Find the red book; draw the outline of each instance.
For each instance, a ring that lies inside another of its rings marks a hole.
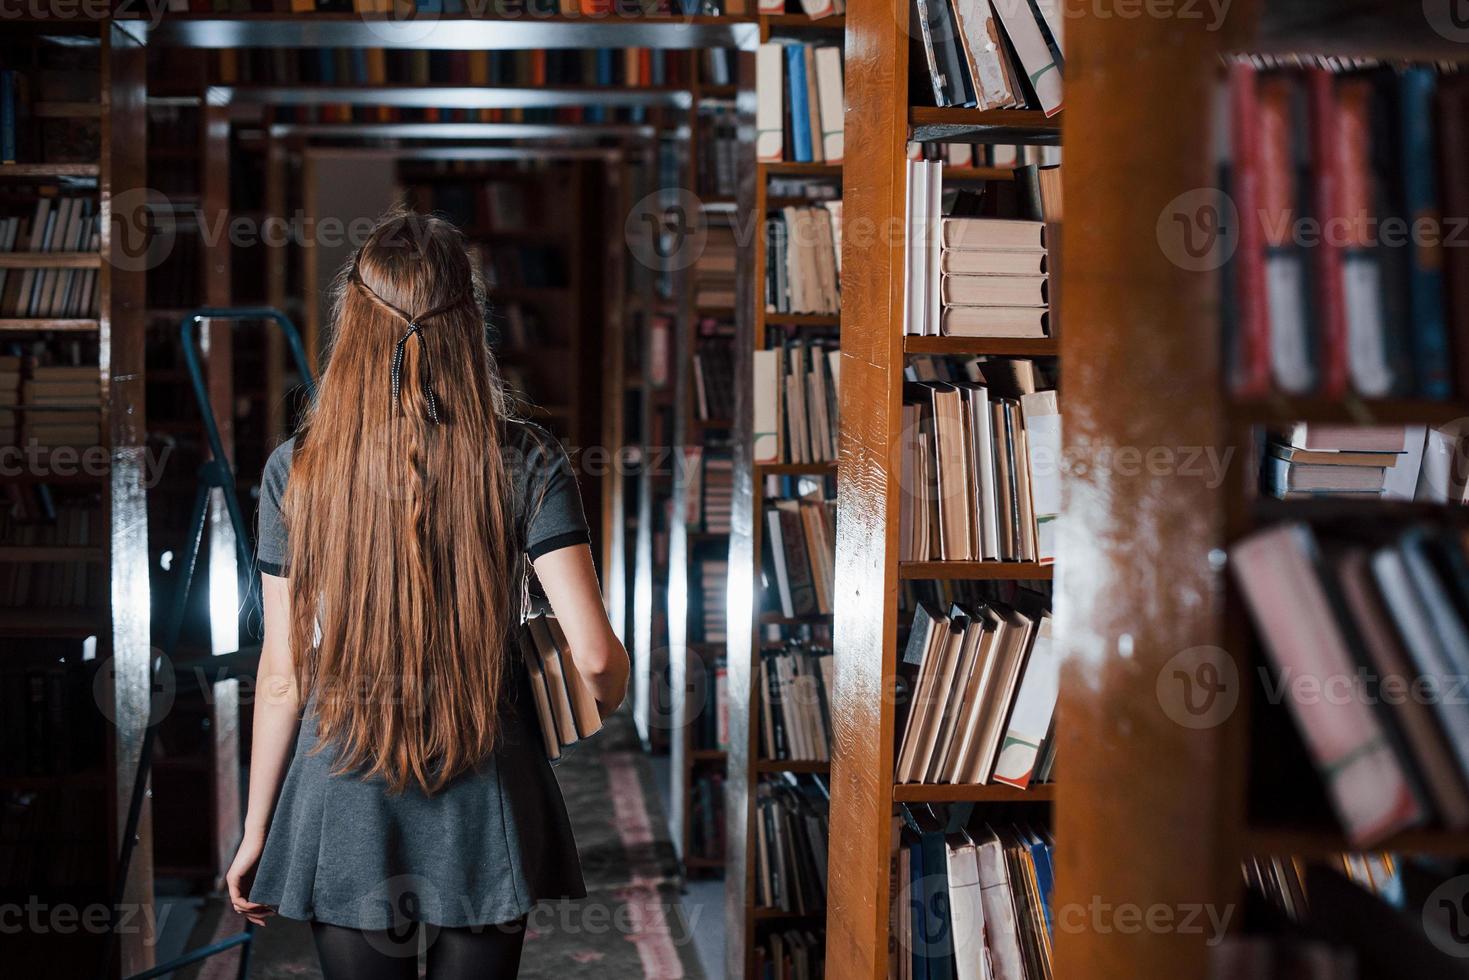
[[[1238,356],[1234,386],[1236,393],[1247,398],[1268,394],[1270,384],[1270,345],[1263,232],[1259,218],[1260,198],[1260,147],[1258,139],[1258,108],[1255,68],[1242,62],[1232,65],[1230,73],[1230,101],[1233,166],[1232,192],[1240,220],[1236,254],[1236,306]]]
[[[1348,345],[1342,262],[1343,248],[1341,221],[1343,217],[1341,146],[1336,137],[1340,127],[1332,72],[1314,67],[1306,72],[1311,135],[1312,181],[1312,206],[1321,230],[1320,238],[1311,252],[1317,331],[1316,367],[1319,393],[1326,398],[1342,398],[1347,392],[1348,368]]]

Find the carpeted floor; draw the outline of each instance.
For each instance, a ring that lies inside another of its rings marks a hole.
[[[719,909],[693,905],[686,914],[679,901],[676,859],[648,761],[639,748],[629,716],[625,710],[609,720],[605,730],[562,760],[556,770],[578,843],[589,897],[583,900],[544,904],[531,913],[520,977],[531,980],[609,980],[701,978],[694,939],[697,930],[720,928]],[[266,928],[257,931],[250,976],[259,980],[321,977],[306,924],[275,918]],[[212,902],[194,931],[189,945],[197,946],[239,930],[239,921]],[[175,973],[179,980],[234,980],[237,954],[226,953],[197,968]]]

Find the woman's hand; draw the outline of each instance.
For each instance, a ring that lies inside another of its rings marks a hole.
[[[248,896],[265,843],[265,832],[254,832],[247,830],[226,876],[230,898],[234,911],[257,925],[264,925],[267,917],[274,914],[274,909],[269,906],[251,902]]]

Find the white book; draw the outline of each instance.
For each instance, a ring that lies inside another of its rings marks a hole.
[[[1046,116],[1052,116],[1061,111],[1063,100],[1061,70],[1045,40],[1035,16],[1028,3],[1018,0],[1006,0],[995,7],[995,11],[1014,50],[1021,70],[1026,74]]]
[[[1000,45],[999,32],[989,0],[954,0],[954,12],[958,22],[958,32],[970,67],[979,109],[1011,108],[1017,105],[1018,101],[1006,71],[1005,61],[1007,57]]]
[[[957,724],[942,778],[942,782],[955,783],[963,781],[968,760],[979,737],[982,710],[993,684],[998,651],[1011,627],[988,607],[982,607],[977,610],[973,622],[982,632],[962,702],[969,708]]]
[[[1020,402],[1027,444],[1032,508],[1037,549],[1037,560],[1046,564],[1054,561],[1057,523],[1061,510],[1060,462],[1061,458],[1061,420],[1055,391],[1043,391],[1021,396]]]
[[[926,328],[926,317],[928,269],[928,209],[927,198],[929,187],[926,169],[922,160],[909,160],[907,164],[906,275],[904,298],[904,313],[905,333],[912,335],[924,335],[928,332]]]
[[[942,278],[940,270],[940,233],[942,217],[942,178],[943,166],[940,161],[927,161],[925,165],[928,172],[928,221],[926,227],[926,255],[927,294],[924,323],[926,335],[936,336],[940,334],[942,302],[941,296]]]
[[[783,159],[784,149],[783,107],[784,103],[783,75],[784,45],[777,43],[766,43],[759,46],[756,57],[756,82],[757,92],[756,125],[757,132],[756,143],[757,159],[762,162],[778,162]]]
[[[832,46],[816,47],[815,58],[821,122],[822,151],[827,163],[839,163],[843,161],[844,147],[844,100],[842,52],[840,48]]]
[[[779,351],[775,349],[762,349],[754,352],[753,369],[753,460],[757,463],[768,463],[781,461],[779,378]]]
[[[1455,489],[1455,463],[1458,452],[1459,439],[1455,434],[1439,429],[1428,429],[1426,435],[1416,489],[1415,499],[1433,503],[1447,503],[1460,499]]]
[[[955,976],[956,980],[990,980],[985,943],[985,923],[982,892],[978,864],[977,847],[963,831],[946,836],[946,846],[949,900]]]
[[[981,560],[998,560],[1000,550],[999,506],[995,479],[995,451],[988,389],[977,385],[966,389],[974,449],[972,460],[976,493],[974,505],[979,527],[978,543]]]
[[[1306,293],[1304,259],[1297,251],[1268,255],[1265,268],[1270,330],[1272,372],[1277,386],[1285,393],[1300,395],[1307,393],[1315,383],[1308,337],[1309,325],[1306,319]]]
[[[1366,397],[1383,397],[1389,394],[1394,380],[1386,350],[1386,325],[1383,313],[1383,291],[1381,266],[1371,254],[1347,250],[1343,256],[1342,270],[1348,344],[1348,366],[1353,390]]]
[[[1050,619],[1048,615],[1041,618],[1004,739],[995,766],[992,781],[1010,785],[1023,789],[1029,787],[1040,749],[1049,729],[1058,698],[1060,661],[1051,640]]]
[[[990,831],[985,838],[977,841],[977,863],[980,882],[986,939],[994,980],[1027,980],[1018,932],[1018,922],[1002,842]]]
[[[922,729],[917,733],[918,743],[912,777],[914,782],[926,782],[935,765],[935,756],[946,748],[939,741],[945,718],[952,710],[954,703],[963,692],[954,692],[954,678],[959,662],[965,634],[953,630],[952,625],[946,623],[943,632],[943,642],[938,652],[938,661],[934,666],[933,682],[929,691],[930,701],[925,709]],[[914,717],[910,715],[909,724],[913,725]]]
[[[1411,500],[1415,499],[1425,448],[1427,430],[1425,426],[1406,426],[1404,451],[1394,464],[1386,469],[1383,493],[1384,499]]]
[[[779,512],[774,507],[766,509],[767,531],[770,537],[777,590],[782,608],[782,613],[786,618],[794,617],[795,613],[788,574],[784,558],[786,554]]]

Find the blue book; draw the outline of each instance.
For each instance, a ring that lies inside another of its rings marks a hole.
[[[905,828],[903,844],[910,854],[910,872],[907,892],[912,933],[910,954],[913,980],[930,980],[924,938],[927,934],[926,902],[924,896],[924,874],[923,849],[920,835]]]
[[[1417,395],[1432,399],[1445,399],[1451,395],[1449,343],[1444,302],[1444,282],[1441,257],[1431,253],[1442,245],[1413,242],[1408,263],[1408,301]],[[1410,224],[1420,218],[1437,214],[1438,200],[1435,171],[1436,153],[1433,125],[1433,106],[1437,75],[1433,69],[1420,67],[1403,70],[1399,84],[1400,135],[1404,217]]]
[[[804,46],[800,44],[789,44],[784,49],[787,65],[787,79],[794,158],[796,162],[813,162],[813,155],[811,140],[809,107],[807,99],[808,90],[806,76]]]
[[[350,52],[353,80],[355,84],[367,84],[369,80],[365,48],[354,48]]]
[[[924,899],[927,930],[922,936],[919,947],[927,957],[927,975],[930,980],[955,980],[955,968],[952,935],[952,919],[948,889],[946,832],[944,827],[930,815],[919,813],[918,820],[924,867],[928,872],[924,879]]]
[[[16,78],[14,70],[0,70],[0,163],[15,163],[17,158]]]
[[[333,49],[323,48],[318,51],[318,63],[320,75],[320,82],[324,84],[336,84],[335,58]]]
[[[666,84],[666,63],[665,52],[661,50],[652,50],[650,54],[650,63],[652,84],[660,86]]]
[[[610,86],[614,84],[614,66],[612,49],[596,49],[596,81],[599,86]]]
[[[1025,843],[1029,850],[1034,864],[1044,920],[1048,932],[1054,937],[1054,927],[1051,901],[1054,884],[1054,871],[1052,866],[1050,848],[1034,831],[1025,831],[1022,835]]]

